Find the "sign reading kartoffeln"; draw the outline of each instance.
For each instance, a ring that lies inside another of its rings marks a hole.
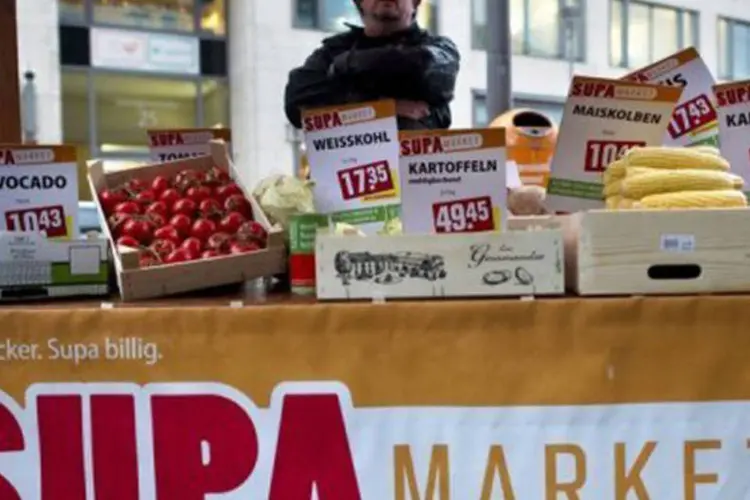
[[[503,214],[506,204],[506,169],[505,128],[485,129],[418,131],[404,131],[400,133],[401,158],[400,171],[402,202],[402,221],[405,232],[413,234],[478,232],[500,230],[506,220]]]
[[[551,210],[570,212],[589,209],[603,208],[602,185],[601,175],[607,166],[635,146],[660,146],[674,108],[682,92],[681,88],[651,84],[633,83],[607,79],[574,77],[565,107],[555,154],[552,161],[551,176],[548,188],[548,206]]]
[[[78,185],[76,148],[73,146],[13,145],[0,146],[0,230],[44,232],[50,238],[77,236]]]
[[[148,130],[150,156],[151,160],[160,163],[201,156],[211,155],[210,146],[210,140],[222,140],[227,143],[228,150],[231,150],[231,130],[226,128],[200,128],[196,129]]]
[[[690,47],[640,70],[625,76],[624,80],[646,83],[653,83],[683,88],[683,93],[669,123],[664,140],[665,145],[674,146],[717,145],[718,136],[717,115],[713,102],[711,90],[715,80],[708,67],[695,48]]]
[[[302,113],[303,127],[311,176],[315,181],[315,204],[319,212],[331,215],[334,222],[344,222],[361,226],[367,232],[373,232],[380,228],[383,222],[398,214],[399,200],[397,173],[399,152],[395,102],[391,100],[378,101],[307,110]]]
[[[742,177],[745,183],[746,195],[750,180],[750,80],[715,85],[713,89],[717,103],[719,123],[719,141],[722,156],[728,160],[733,172]]]

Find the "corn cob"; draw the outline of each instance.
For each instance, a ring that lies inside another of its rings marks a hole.
[[[605,198],[605,208],[609,210],[613,210],[619,208],[620,200],[621,202],[622,197],[618,195],[614,195],[616,196],[610,196]]]
[[[619,180],[604,184],[603,193],[605,197],[615,196],[620,194],[621,189],[622,181]]]
[[[731,167],[723,157],[698,151],[688,148],[644,147],[630,149],[623,158],[625,163],[630,166],[637,166],[668,169],[687,169],[685,168],[728,171]]]
[[[635,168],[631,168],[622,183],[621,189],[624,196],[634,199],[640,199],[650,195],[683,191],[696,191],[729,190],[734,189],[734,179],[727,173],[719,171],[691,169],[681,170],[653,169],[642,169],[650,171],[640,173],[634,172],[635,175],[631,175],[631,169],[635,171]]]
[[[630,209],[634,208],[638,200],[634,200],[629,198],[621,197],[617,208],[620,209]]]
[[[745,184],[743,179],[739,176],[734,174],[727,174],[732,178],[733,184],[733,188],[736,189],[740,190],[744,188]]]
[[[707,146],[703,145],[705,146],[696,146],[689,148],[695,151],[696,151],[721,157],[721,154],[719,149],[713,146]]]
[[[747,207],[747,200],[742,192],[734,190],[723,190],[721,191],[687,191],[650,195],[640,200],[638,206],[644,208],[656,209],[689,208],[716,208]]]
[[[627,164],[623,160],[618,160],[611,163],[606,169],[603,176],[603,180],[605,184],[613,181],[618,180],[624,177],[626,173]]]

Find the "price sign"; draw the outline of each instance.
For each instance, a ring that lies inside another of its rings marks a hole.
[[[682,92],[682,88],[616,80],[582,77],[574,77],[567,99],[552,163],[547,200],[548,208],[555,211],[573,212],[604,207],[601,174],[607,166],[634,146],[657,146],[661,145],[675,105]]]
[[[679,87],[684,90],[675,110],[663,143],[669,146],[686,146],[703,144],[716,145],[718,137],[718,128],[716,111],[712,98],[712,87],[715,83],[714,77],[696,49],[690,47],[644,68],[627,75],[622,79],[631,81]]]
[[[745,182],[746,195],[750,185],[750,80],[715,85],[713,90],[717,105],[719,129],[720,147],[722,156],[728,160],[734,173],[742,177]]]
[[[148,130],[150,158],[154,162],[161,163],[174,161],[194,157],[210,155],[210,140],[222,140],[227,143],[228,150],[231,150],[231,130],[226,128],[201,128],[199,129]]]
[[[73,237],[78,235],[77,217],[78,207],[78,190],[77,157],[75,146],[66,146],[17,145],[19,146],[0,146],[0,230],[14,231],[43,232],[50,238]]]
[[[302,115],[305,142],[311,177],[315,182],[315,204],[318,212],[330,215],[333,222],[343,222],[359,226],[366,233],[374,233],[380,230],[386,222],[398,214],[400,207],[398,173],[399,146],[395,102],[391,100],[369,102],[306,110]]]
[[[400,136],[401,151],[400,172],[402,199],[402,222],[405,233],[420,234],[439,233],[467,233],[499,230],[504,226],[507,188],[505,128],[490,129],[445,130],[425,131],[401,131]]]

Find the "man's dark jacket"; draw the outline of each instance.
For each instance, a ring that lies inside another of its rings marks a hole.
[[[388,37],[367,37],[361,27],[350,27],[350,31],[324,39],[321,47],[308,57],[302,66],[291,71],[285,94],[285,108],[288,119],[296,127],[301,128],[300,109],[359,102],[385,98],[426,102],[430,108],[430,115],[420,120],[398,117],[400,129],[426,129],[449,128],[451,123],[449,104],[453,97],[460,59],[456,46],[447,38],[431,35],[414,24],[410,28]]]

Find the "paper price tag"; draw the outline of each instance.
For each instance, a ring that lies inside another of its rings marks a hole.
[[[78,206],[78,190],[77,157],[75,146],[67,146],[18,145],[19,146],[0,146],[0,230],[42,232],[51,238],[65,238],[78,236],[77,216]]]
[[[383,100],[324,108],[305,110],[302,117],[306,148],[311,177],[316,183],[314,192],[316,207],[319,213],[330,214],[333,222],[343,222],[359,226],[365,233],[373,233],[382,228],[384,222],[398,215],[400,202],[398,176],[399,149],[395,102],[391,100]]]
[[[227,143],[228,150],[231,150],[231,130],[226,128],[201,128],[196,129],[152,130],[148,130],[150,158],[153,162],[163,163],[188,158],[210,155],[210,141],[220,139]]]
[[[595,78],[574,77],[566,103],[552,165],[548,188],[547,205],[551,210],[567,212],[603,208],[602,185],[601,175],[609,164],[620,157],[633,147],[661,145],[675,105],[682,92],[682,88]]]
[[[400,135],[401,151],[400,172],[402,199],[402,222],[405,233],[417,234],[434,233],[461,233],[499,230],[504,226],[507,189],[506,167],[505,128],[483,129],[420,131],[402,131]]]
[[[690,47],[644,68],[627,75],[622,79],[630,81],[680,87],[683,88],[683,93],[675,108],[664,139],[664,145],[671,146],[718,145],[718,127],[716,110],[712,98],[712,90],[715,80],[708,67],[695,48]]]
[[[732,171],[743,178],[747,195],[750,184],[750,80],[715,85],[713,91],[717,101],[720,147],[722,156],[730,163]]]

